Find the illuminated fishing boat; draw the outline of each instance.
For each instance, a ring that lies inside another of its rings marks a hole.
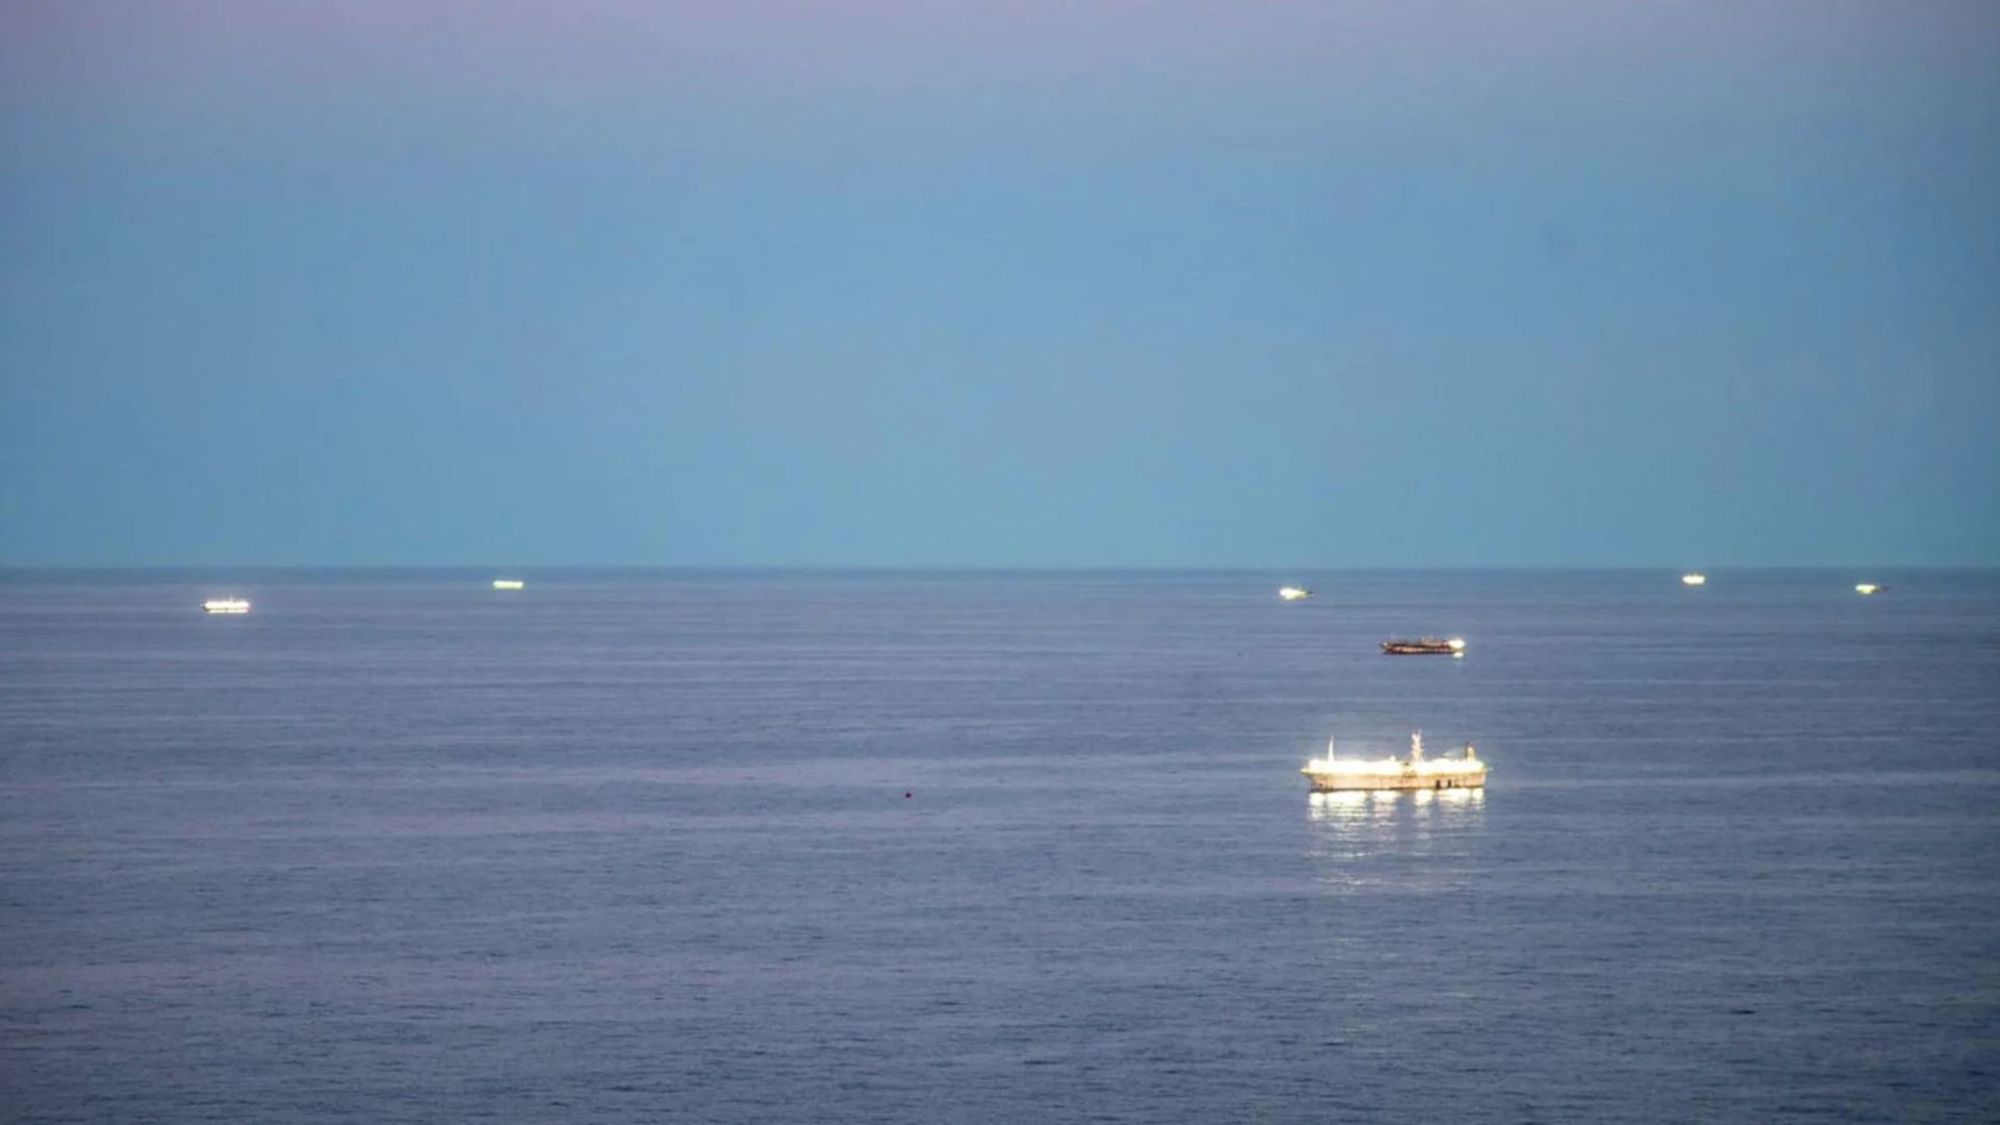
[[[1391,790],[1439,790],[1484,788],[1488,765],[1478,758],[1472,744],[1466,743],[1461,757],[1434,759],[1426,758],[1420,732],[1412,733],[1410,753],[1406,758],[1357,759],[1335,757],[1333,742],[1329,740],[1326,758],[1309,760],[1302,770],[1315,792]]]
[[[234,615],[247,614],[251,608],[251,603],[247,600],[239,598],[210,599],[203,603],[203,608],[206,613],[213,614]]]
[[[1280,599],[1288,602],[1307,599],[1312,597],[1312,590],[1304,588],[1288,586],[1279,588],[1278,595]]]
[[[1416,639],[1392,639],[1381,642],[1382,652],[1392,655],[1445,655],[1459,657],[1463,655],[1466,645],[1462,638],[1443,639],[1431,637],[1424,637]]]

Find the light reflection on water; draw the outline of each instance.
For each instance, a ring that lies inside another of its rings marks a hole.
[[[1316,792],[1309,795],[1307,809],[1312,838],[1310,850],[1316,861],[1326,863],[1323,878],[1346,884],[1370,882],[1371,861],[1462,855],[1473,849],[1484,832],[1484,789],[1449,790]]]
[[[1454,812],[1483,809],[1485,792],[1483,788],[1399,791],[1394,790],[1319,792],[1310,793],[1307,804],[1312,821],[1350,821],[1393,817],[1406,802],[1418,811],[1440,810]]]

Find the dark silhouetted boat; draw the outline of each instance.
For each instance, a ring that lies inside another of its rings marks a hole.
[[[1461,638],[1442,639],[1430,637],[1423,637],[1414,640],[1404,639],[1393,639],[1382,642],[1381,647],[1385,654],[1396,655],[1437,655],[1462,656],[1466,642]]]

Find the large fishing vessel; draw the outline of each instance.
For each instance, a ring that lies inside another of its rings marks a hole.
[[[1309,780],[1314,791],[1396,790],[1429,790],[1484,788],[1488,765],[1477,757],[1474,747],[1469,742],[1464,746],[1462,758],[1426,759],[1420,731],[1412,734],[1410,752],[1407,758],[1355,759],[1337,759],[1330,739],[1325,759],[1311,759],[1301,771]]]
[[[1456,637],[1447,639],[1422,637],[1417,639],[1393,639],[1382,642],[1381,647],[1385,654],[1398,655],[1412,655],[1416,654],[1462,656],[1465,649],[1465,640]]]

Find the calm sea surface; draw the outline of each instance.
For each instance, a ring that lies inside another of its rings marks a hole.
[[[0,584],[0,1120],[111,1122],[701,1122],[1960,1121],[2000,1118],[2000,573],[1714,573],[1704,590],[1640,573],[764,574],[530,572],[525,592],[495,593],[488,573],[8,574]],[[1474,740],[1494,770],[1485,794],[1310,799],[1297,768],[1332,736],[1353,752],[1398,750],[1417,726],[1441,749]],[[1379,639],[1427,631],[1465,635],[1465,659],[1382,657]],[[255,600],[247,618],[204,617],[199,601],[232,592]],[[1318,588],[1309,603],[1275,600],[1287,580]],[[1861,577],[1891,584],[1874,599],[1852,593]]]

